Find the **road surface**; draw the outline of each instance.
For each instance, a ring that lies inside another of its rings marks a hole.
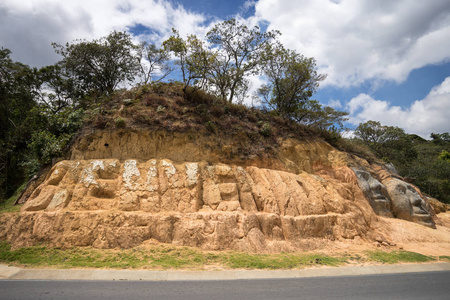
[[[327,277],[283,279],[236,280],[220,281],[176,281],[166,282],[144,281],[54,281],[32,280],[0,280],[0,299],[102,299],[180,299],[184,300],[211,299],[244,299],[248,300],[279,299],[407,299],[450,299],[450,270],[441,272],[410,273],[404,274],[388,274],[357,276]]]

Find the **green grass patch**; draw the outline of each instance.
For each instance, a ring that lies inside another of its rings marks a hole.
[[[19,212],[22,205],[14,205],[17,199],[21,194],[26,185],[26,183],[25,183],[20,187],[19,187],[13,195],[9,198],[0,203],[0,215],[1,213],[10,212]]]
[[[229,268],[236,269],[297,269],[317,265],[338,266],[343,264],[347,261],[342,257],[334,257],[322,255],[300,254],[283,253],[279,254],[252,254],[236,252],[237,253],[230,253],[227,257],[225,263]]]
[[[403,263],[418,263],[434,261],[437,259],[417,253],[408,251],[394,251],[390,252],[376,251],[368,251],[367,254],[369,260],[371,261],[384,263],[388,264]]]
[[[122,250],[110,249],[98,249],[87,247],[76,247],[69,249],[59,249],[42,246],[36,246],[13,249],[5,242],[0,242],[0,263],[29,267],[76,268],[140,269],[152,269],[156,270],[173,269],[189,269],[196,270],[216,268],[231,269],[299,269],[317,266],[340,266],[356,262],[361,263],[373,262],[390,264],[406,262],[428,262],[437,260],[444,261],[450,261],[450,256],[431,257],[408,251],[394,251],[390,252],[374,251],[368,251],[364,255],[354,254],[337,254],[332,256],[320,254],[296,253],[259,254],[230,251],[204,251],[194,248],[165,245],[145,246]]]
[[[338,266],[346,262],[346,257],[334,257],[322,255],[286,253],[276,254],[252,254],[232,251],[206,252],[194,248],[165,245],[146,247],[140,247],[122,250],[85,248],[79,247],[68,249],[58,249],[41,246],[26,247],[13,250],[7,242],[0,242],[0,262],[28,267],[84,268],[143,269],[201,269],[212,266],[229,269],[295,269],[319,265]]]

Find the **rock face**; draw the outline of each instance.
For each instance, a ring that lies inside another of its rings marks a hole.
[[[354,182],[343,183],[331,178],[327,179],[304,172],[297,174],[254,167],[229,166],[224,164],[190,163],[175,164],[168,160],[151,160],[144,162],[133,160],[120,161],[113,159],[101,160],[63,161],[53,167],[44,183],[36,189],[23,207],[21,215],[3,222],[2,227],[7,228],[9,240],[16,245],[26,245],[41,241],[58,247],[78,245],[104,248],[136,246],[149,239],[154,239],[160,242],[201,247],[207,249],[233,249],[259,251],[269,247],[282,249],[295,247],[296,242],[306,238],[322,238],[335,239],[365,236],[374,217],[367,202],[363,201]]]
[[[161,138],[157,136],[151,145],[152,137],[129,132],[124,134],[98,133],[95,138],[82,137],[74,147],[71,160],[62,161],[53,166],[44,181],[30,195],[19,214],[3,214],[0,218],[0,238],[7,240],[15,247],[43,243],[57,247],[90,246],[101,248],[130,248],[149,241],[199,247],[212,250],[231,249],[249,251],[289,251],[297,249],[310,249],[314,239],[339,240],[343,239],[374,240],[381,235],[376,230],[377,214],[390,217],[394,215],[409,220],[424,223],[429,221],[417,207],[418,200],[409,201],[410,219],[397,211],[405,210],[406,200],[390,192],[390,187],[397,191],[398,183],[387,175],[383,178],[393,182],[383,184],[362,169],[371,168],[366,161],[356,172],[347,167],[350,157],[323,142],[314,141],[304,142],[285,140],[274,159],[251,160],[240,164],[223,157],[217,149],[198,148],[192,143],[174,136]]]
[[[352,168],[358,180],[358,184],[368,200],[374,211],[378,215],[388,217],[394,217],[401,219],[418,223],[432,228],[436,228],[435,223],[430,213],[431,207],[426,201],[426,198],[420,195],[420,191],[410,184],[395,177],[388,175],[384,172],[385,177],[382,183],[373,177],[370,172],[362,169]]]
[[[374,211],[378,215],[388,217],[393,217],[390,197],[386,188],[381,182],[376,179],[367,171],[353,168],[353,170],[358,180],[358,184],[361,189],[368,200]]]
[[[385,184],[392,201],[392,210],[394,215],[398,218],[418,223],[430,227],[435,228],[435,223],[430,214],[430,208],[423,197],[419,193],[414,186],[396,178],[392,178],[385,181]]]

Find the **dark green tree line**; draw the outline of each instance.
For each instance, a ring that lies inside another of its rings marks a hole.
[[[355,131],[355,136],[368,146],[380,158],[395,165],[400,175],[409,178],[424,192],[446,203],[450,203],[450,161],[449,157],[450,145],[449,133],[438,134],[432,133],[430,142],[416,135],[406,134],[402,128],[381,125],[380,122],[372,121],[368,121],[359,125]]]

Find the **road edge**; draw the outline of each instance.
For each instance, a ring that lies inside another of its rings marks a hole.
[[[317,277],[352,276],[405,273],[446,271],[450,271],[450,263],[444,262],[439,262],[435,263],[388,265],[356,266],[346,267],[328,267],[311,269],[291,270],[231,270],[209,271],[178,271],[174,270],[164,271],[136,270],[115,270],[93,269],[23,269],[0,264],[0,280],[95,280],[112,281],[116,280],[133,281],[187,281],[210,280],[231,280],[254,279],[271,279],[294,278]]]

